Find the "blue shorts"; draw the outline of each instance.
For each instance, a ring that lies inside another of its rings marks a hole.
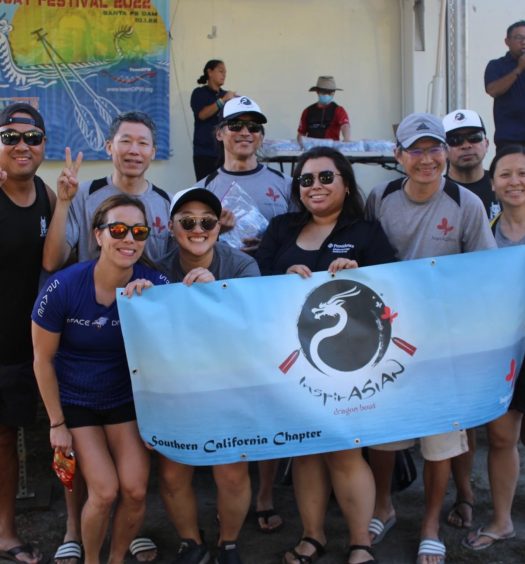
[[[66,405],[62,406],[64,417],[68,428],[73,428],[91,426],[103,426],[123,423],[136,420],[136,414],[133,401],[117,407],[103,410],[97,410],[75,405]]]

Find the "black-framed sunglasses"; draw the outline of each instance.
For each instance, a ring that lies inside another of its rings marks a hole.
[[[326,170],[318,173],[317,176],[321,184],[326,185],[332,184],[334,182],[335,176],[340,176],[342,175],[331,170]],[[315,174],[311,173],[304,173],[297,178],[299,183],[301,187],[306,188],[310,187],[314,184],[315,178]]]
[[[259,123],[249,120],[250,121],[240,120],[232,120],[225,123],[230,132],[240,132],[244,126],[251,133],[260,133],[263,129],[263,125]]]
[[[180,224],[183,229],[187,231],[192,231],[198,224],[204,231],[210,231],[214,229],[218,223],[218,219],[210,217],[201,217],[201,218],[189,216],[185,216],[177,220]]]
[[[2,143],[7,146],[15,146],[23,139],[24,143],[30,146],[36,146],[41,145],[45,137],[44,133],[36,130],[32,130],[25,132],[20,132],[12,129],[8,129],[0,132],[0,139]]]
[[[98,226],[98,229],[103,229],[107,228],[111,237],[115,239],[124,239],[130,230],[134,240],[139,241],[145,241],[149,236],[151,229],[149,226],[142,224],[137,224],[130,226],[122,222],[111,222],[113,223],[102,224]]]
[[[446,138],[448,145],[452,147],[457,147],[462,145],[466,141],[471,144],[477,144],[483,141],[485,137],[483,132],[479,131],[474,133],[465,134],[461,134],[457,133],[448,134]]]

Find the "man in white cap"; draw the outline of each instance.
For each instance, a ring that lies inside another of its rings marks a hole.
[[[309,89],[310,92],[316,92],[318,96],[318,102],[307,107],[302,113],[299,124],[297,138],[300,144],[303,137],[307,136],[312,138],[340,140],[341,134],[344,141],[350,141],[350,124],[347,112],[344,108],[333,101],[334,95],[336,90],[343,90],[336,87],[335,79],[331,76],[320,76],[317,81],[316,85]]]
[[[234,183],[238,184],[253,200],[257,208],[268,221],[278,215],[291,211],[291,177],[258,162],[256,153],[262,144],[264,136],[264,124],[268,121],[256,102],[245,96],[239,96],[230,100],[224,105],[221,120],[216,131],[216,137],[224,151],[224,165],[197,183],[195,187],[204,187],[213,192],[224,205],[224,198]],[[235,224],[235,218],[230,210],[223,209],[221,224],[223,232],[233,228]],[[255,251],[260,241],[257,236],[246,241],[243,250],[247,252]]]
[[[476,112],[466,109],[457,109],[443,117],[443,123],[446,134],[446,138],[449,149],[448,154],[449,166],[447,177],[453,181],[467,188],[480,197],[485,207],[487,215],[491,221],[500,211],[500,206],[493,191],[489,173],[483,167],[483,161],[486,155],[489,145],[483,120]]]
[[[395,157],[404,169],[407,177],[380,184],[373,189],[367,201],[366,210],[368,218],[379,220],[388,238],[401,260],[406,260],[455,254],[492,248],[496,247],[481,200],[467,189],[443,177],[447,159],[447,149],[445,132],[441,119],[426,113],[414,113],[402,120],[396,132],[397,142]],[[456,431],[420,438],[422,454],[424,458],[425,512],[423,518],[417,564],[441,564],[445,562],[446,548],[439,536],[439,520],[450,474],[452,458],[466,452],[468,448],[465,431]],[[369,528],[373,544],[377,544],[395,523],[396,517],[390,493],[395,450],[409,447],[412,441],[402,441],[394,443],[374,446],[370,451],[370,458],[376,481],[377,493],[374,517]]]

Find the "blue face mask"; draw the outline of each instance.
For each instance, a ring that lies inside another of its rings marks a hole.
[[[327,94],[320,94],[318,95],[319,99],[319,103],[323,105],[327,105],[331,103],[334,97],[333,95]]]

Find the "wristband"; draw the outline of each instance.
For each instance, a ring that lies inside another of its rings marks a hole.
[[[50,425],[50,429],[53,429],[61,426],[65,424],[65,419],[63,420],[59,423]]]
[[[224,102],[220,98],[216,100],[216,104],[219,110],[221,110],[224,106]]]

